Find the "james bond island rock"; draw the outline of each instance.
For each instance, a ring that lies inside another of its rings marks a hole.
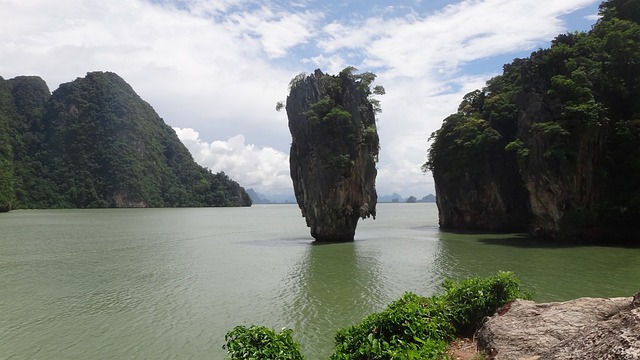
[[[347,68],[337,76],[331,76],[317,70],[311,75],[301,74],[292,80],[286,106],[289,127],[292,137],[290,153],[290,171],[298,204],[314,239],[323,242],[344,242],[353,240],[358,220],[376,215],[377,194],[375,189],[376,165],[379,148],[379,140],[377,132],[375,114],[380,104],[371,96],[385,93],[381,86],[369,88],[376,75],[371,73],[353,74],[354,68]]]
[[[245,190],[223,173],[214,174],[195,163],[187,148],[181,142],[172,128],[118,75],[108,72],[93,72],[72,82],[63,84],[51,94],[43,80],[36,77],[19,77],[8,80],[0,79],[0,211],[15,208],[73,208],[142,207],[250,206],[251,201]]]
[[[559,35],[552,43],[551,48],[533,53],[528,59],[518,59],[504,67],[503,74],[488,81],[486,87],[465,96],[456,114],[449,116],[439,130],[434,133],[428,161],[424,168],[432,171],[435,179],[441,228],[528,231],[534,236],[573,241],[617,241],[638,242],[637,232],[640,228],[640,156],[640,32],[638,12],[640,0],[611,0],[600,4],[601,17],[590,32]]]

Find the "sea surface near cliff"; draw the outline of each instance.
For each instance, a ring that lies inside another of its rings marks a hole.
[[[224,334],[236,325],[261,324],[278,330],[284,327],[292,328],[308,359],[324,359],[330,354],[336,329],[356,323],[371,312],[378,311],[407,290],[426,296],[436,293],[444,277],[485,276],[500,270],[513,270],[538,301],[564,300],[584,296],[629,296],[640,290],[640,249],[558,246],[530,240],[519,234],[486,235],[445,233],[438,230],[436,204],[379,204],[377,220],[360,221],[354,243],[314,246],[296,205],[255,205],[250,208],[47,210],[17,210],[0,216],[0,358],[21,359],[175,359],[223,359]]]

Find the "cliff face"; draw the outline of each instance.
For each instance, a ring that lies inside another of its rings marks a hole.
[[[535,89],[542,84],[532,84],[519,97],[521,113],[518,122],[518,133],[515,139],[521,139],[528,150],[528,155],[521,158],[519,165],[521,180],[527,191],[527,199],[530,212],[529,230],[533,235],[549,237],[560,236],[564,237],[585,236],[580,229],[589,223],[588,217],[596,212],[607,190],[606,183],[607,179],[600,171],[605,171],[606,141],[610,131],[606,118],[603,113],[592,123],[582,121],[585,119],[566,119],[566,105],[540,95],[548,93],[549,89]],[[587,217],[574,224],[572,217]],[[597,229],[591,227],[590,231],[594,236]]]
[[[550,49],[537,51],[525,59],[517,59],[511,64],[505,65],[503,74],[490,80],[485,88],[466,95],[456,114],[446,118],[441,129],[434,133],[426,167],[434,172],[441,226],[447,228],[495,230],[527,230],[535,236],[577,240],[634,239],[640,210],[640,121],[640,23],[623,9],[637,9],[639,1],[607,1],[601,5],[601,18],[590,32],[561,35],[554,40]]]
[[[287,99],[286,108],[292,140],[290,152],[290,171],[297,201],[313,237],[318,241],[352,241],[359,218],[375,217],[376,212],[377,194],[375,188],[376,164],[379,147],[379,140],[376,129],[374,108],[369,98],[371,94],[369,83],[373,80],[355,76],[347,69],[338,76],[329,76],[317,70],[309,76],[301,75],[292,80],[290,93]]]
[[[223,173],[214,174],[196,164],[171,127],[165,124],[148,103],[142,100],[126,82],[114,73],[95,72],[61,86],[51,95],[41,78],[21,77],[4,82],[9,106],[1,108],[0,115],[12,119],[7,130],[12,134],[11,153],[1,158],[13,165],[13,208],[49,208],[203,206],[249,206],[251,202],[245,191]]]
[[[481,120],[475,119],[468,121],[464,115],[455,114],[446,119],[440,132],[444,134],[459,133],[460,136],[443,136],[433,145],[431,160],[435,170],[434,175],[437,196],[436,201],[440,216],[440,226],[444,228],[456,228],[480,230],[521,230],[526,227],[527,211],[525,200],[526,196],[525,189],[518,180],[519,175],[514,154],[502,151],[506,143],[501,134]]]

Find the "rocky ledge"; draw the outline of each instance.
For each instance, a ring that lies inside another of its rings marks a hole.
[[[477,334],[478,349],[488,354],[490,359],[501,360],[534,360],[599,359],[636,360],[640,359],[640,292],[633,297],[609,298],[581,298],[565,302],[545,303],[535,303],[531,301],[517,300],[504,306],[485,322]]]

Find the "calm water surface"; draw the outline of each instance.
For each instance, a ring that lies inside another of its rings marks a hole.
[[[356,323],[371,312],[380,310],[407,290],[426,296],[436,293],[444,277],[458,278],[491,274],[498,270],[513,270],[539,301],[563,300],[581,296],[629,296],[640,290],[640,250],[608,247],[561,247],[533,241],[519,235],[484,235],[443,233],[437,227],[437,211],[434,204],[379,204],[377,220],[368,219],[359,223],[355,243],[314,246],[296,205],[256,205],[250,208],[61,210],[15,211],[0,215],[0,359],[223,359],[224,334],[237,325],[262,325],[277,329],[292,328],[308,359],[324,359],[330,354],[336,329]]]

